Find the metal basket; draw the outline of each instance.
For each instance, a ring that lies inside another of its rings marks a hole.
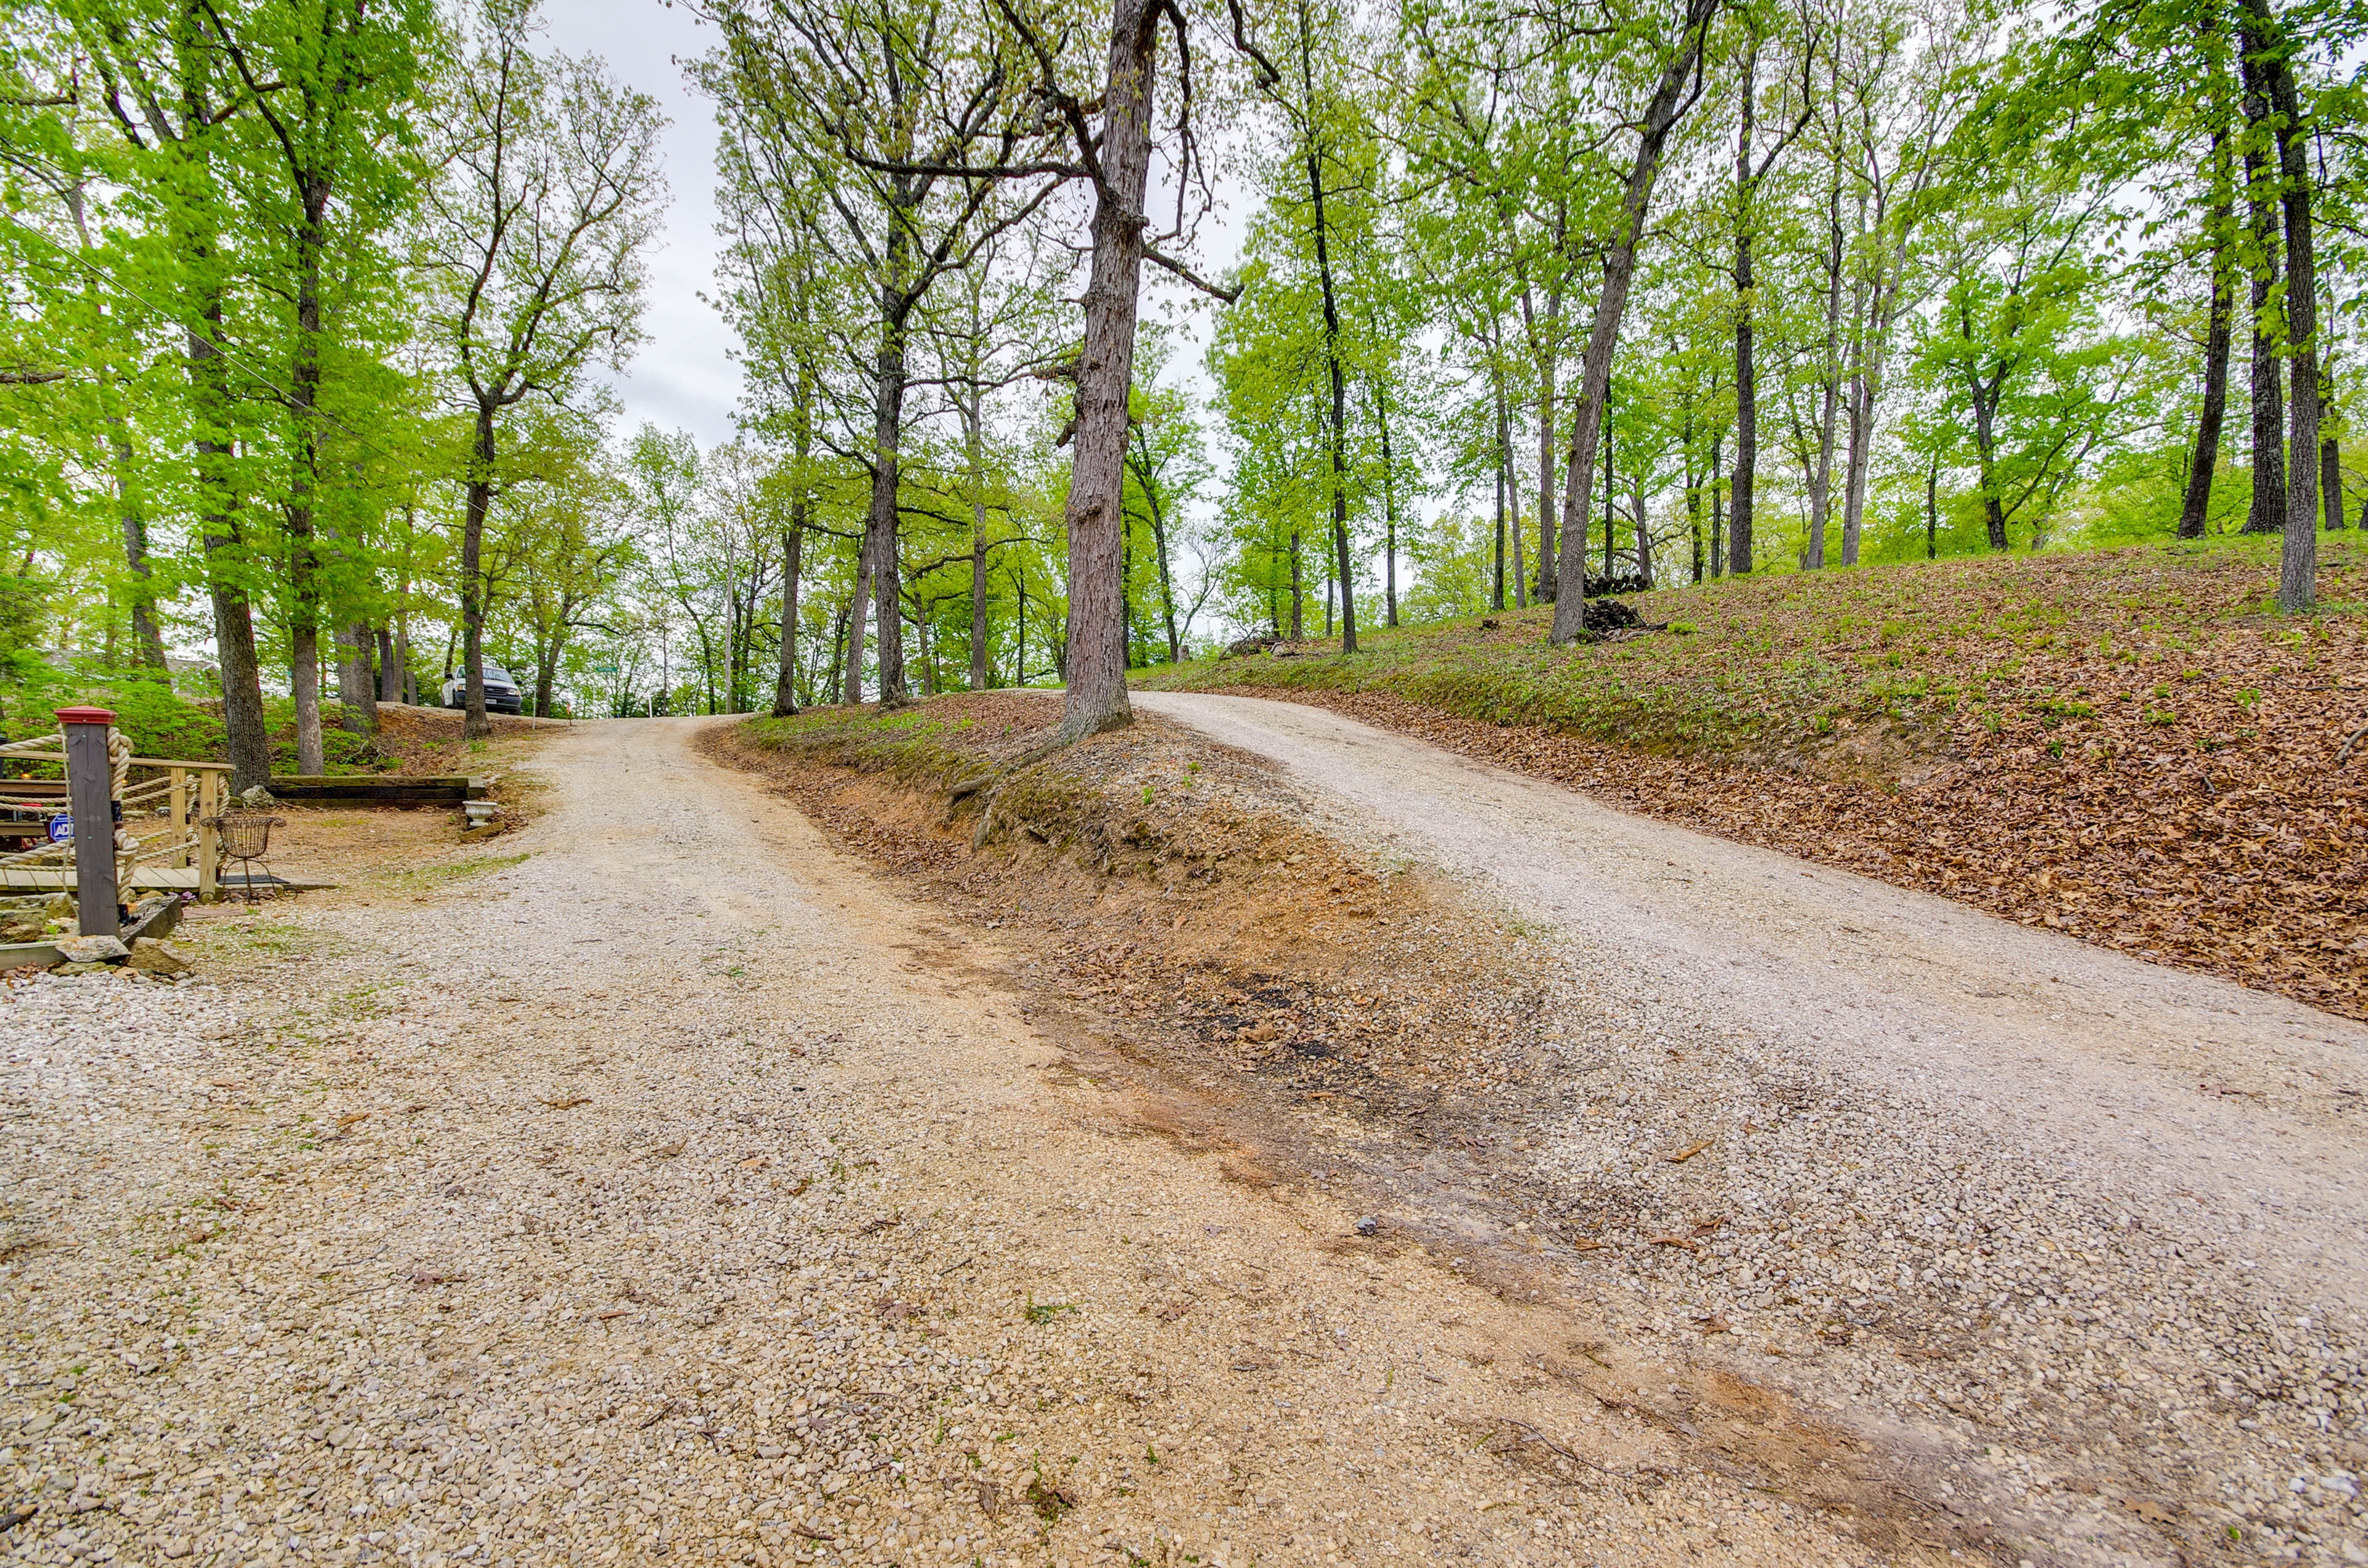
[[[204,824],[213,828],[221,835],[222,853],[232,858],[248,861],[267,855],[269,832],[272,827],[284,824],[286,819],[276,815],[248,812],[233,812],[205,819]]]
[[[203,819],[202,825],[214,829],[220,835],[222,856],[242,864],[244,895],[249,903],[256,902],[256,867],[267,853],[270,828],[284,824],[283,817],[249,811],[236,811]]]

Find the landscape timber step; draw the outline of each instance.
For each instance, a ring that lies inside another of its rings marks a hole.
[[[0,893],[73,890],[76,885],[76,873],[71,869],[18,867],[0,867]],[[198,892],[197,869],[144,867],[136,869],[130,887],[132,892]],[[326,891],[341,885],[333,881],[258,874],[252,879],[254,888],[290,891]],[[245,889],[249,881],[244,873],[227,871],[217,877],[218,887],[225,892]]]
[[[354,775],[350,776],[291,776],[272,778],[266,786],[276,799],[285,802],[318,805],[339,804],[404,805],[457,804],[484,796],[485,785],[482,778],[466,776],[416,776]]]

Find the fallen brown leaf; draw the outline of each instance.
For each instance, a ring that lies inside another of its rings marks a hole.
[[[1713,1146],[1713,1140],[1702,1139],[1664,1156],[1667,1163],[1681,1164]]]
[[[541,1102],[552,1109],[567,1109],[585,1104],[591,1103],[591,1096],[570,1096],[554,1098],[545,1098]]]

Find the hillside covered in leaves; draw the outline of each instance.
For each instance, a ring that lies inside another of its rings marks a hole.
[[[2368,1017],[2368,935],[2361,870],[2368,849],[2368,740],[2344,750],[2368,719],[2362,608],[2349,595],[2363,552],[2329,540],[2328,604],[2309,620],[2277,619],[2272,547],[2245,542],[1952,561],[1720,583],[1637,596],[1630,601],[1656,630],[1555,651],[1543,639],[1549,608],[1373,637],[1356,656],[1302,643],[1269,656],[1207,661],[1164,674],[1159,683],[1308,700],[1584,790],[1616,804],[1943,895],[2163,961],[2209,971],[2355,1017]]]

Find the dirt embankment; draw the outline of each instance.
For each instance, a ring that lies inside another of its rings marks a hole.
[[[1442,1109],[1460,1088],[1528,1077],[1519,1023],[1534,1017],[1543,993],[1543,954],[1386,845],[1327,834],[1313,803],[1267,763],[1153,718],[1007,773],[1058,719],[1057,702],[1042,697],[992,694],[939,699],[901,728],[833,715],[714,730],[701,743],[721,760],[762,774],[837,836],[984,926],[1034,927],[1045,1000],[1081,1004],[1100,1018],[1127,1026],[1131,1046],[1192,1069],[1251,1073],[1285,1096],[1368,1114],[1425,1116]]]

